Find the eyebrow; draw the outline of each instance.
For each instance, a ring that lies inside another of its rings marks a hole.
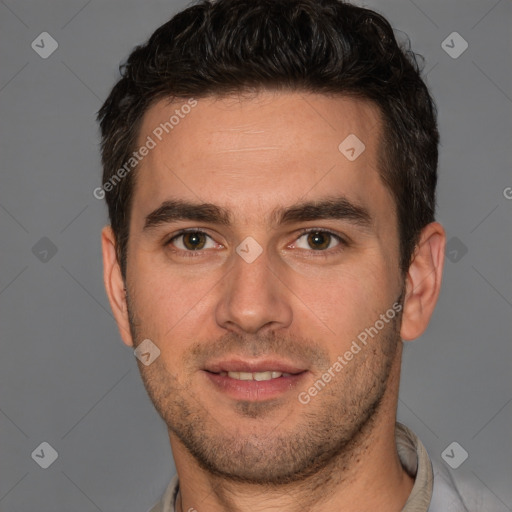
[[[373,223],[372,215],[364,206],[353,203],[343,196],[338,196],[317,200],[300,202],[287,207],[278,207],[271,211],[269,219],[272,226],[287,225],[299,222],[334,219],[347,221],[365,229],[370,229]],[[229,210],[211,203],[195,203],[177,199],[163,202],[159,207],[146,216],[143,231],[150,230],[162,225],[178,221],[186,220],[211,223],[230,227],[233,223],[233,216]]]

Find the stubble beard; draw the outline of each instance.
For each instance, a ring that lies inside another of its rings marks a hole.
[[[308,404],[301,404],[293,394],[292,403],[283,405],[280,401],[259,402],[239,401],[233,407],[245,428],[224,422],[207,409],[207,399],[195,395],[188,385],[182,383],[167,369],[163,357],[159,357],[150,366],[138,365],[145,388],[155,407],[169,429],[204,470],[217,477],[234,482],[271,486],[291,484],[321,473],[328,474],[333,467],[346,468],[368,448],[365,443],[373,428],[376,416],[382,404],[400,340],[399,331],[400,317],[396,316],[382,331],[365,346]],[[285,427],[276,420],[273,411],[278,414],[280,408],[300,410],[300,418],[294,425]],[[130,328],[133,340],[141,341],[143,329],[129,305]],[[269,347],[268,353],[286,354],[272,349],[277,345],[272,341],[259,338],[257,343],[251,342],[251,347]],[[238,339],[238,347],[248,346]],[[230,341],[229,347],[236,346]],[[315,381],[321,376],[315,375]]]

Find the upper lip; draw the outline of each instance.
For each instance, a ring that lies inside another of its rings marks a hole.
[[[297,374],[306,370],[304,367],[290,362],[275,359],[253,360],[246,360],[239,358],[230,358],[211,362],[205,366],[205,370],[213,373],[228,372],[247,372],[252,373],[270,371],[275,371],[283,373]]]

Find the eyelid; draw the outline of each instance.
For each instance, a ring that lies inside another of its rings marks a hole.
[[[330,229],[326,228],[318,228],[312,227],[314,228],[303,228],[299,231],[299,235],[297,238],[304,235],[304,234],[312,232],[316,232],[327,233],[338,239],[341,242],[347,244],[349,243],[348,239],[344,236]]]

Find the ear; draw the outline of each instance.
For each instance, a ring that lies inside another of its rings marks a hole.
[[[126,300],[125,285],[122,276],[116,253],[116,239],[111,226],[105,226],[102,230],[103,275],[106,292],[123,342],[128,346],[133,346],[133,341],[130,332]]]
[[[408,341],[416,339],[426,330],[436,304],[440,291],[444,261],[446,238],[444,228],[437,222],[432,222],[423,228],[406,277],[406,291],[401,328],[401,338]]]

